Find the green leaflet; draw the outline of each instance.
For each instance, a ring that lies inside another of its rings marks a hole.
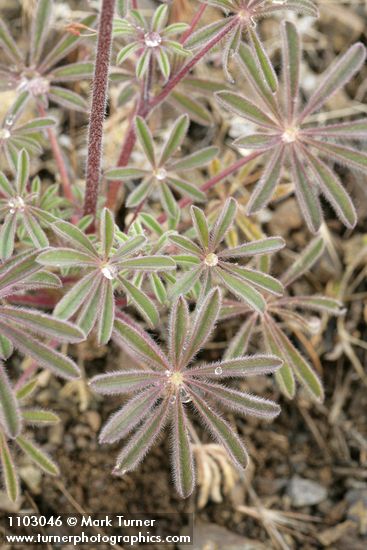
[[[10,499],[14,502],[16,501],[19,493],[19,485],[15,467],[10,451],[5,438],[4,434],[0,431],[0,460],[2,467],[2,473],[4,480],[5,487],[8,495]]]
[[[59,470],[55,463],[37,446],[34,443],[22,436],[18,436],[16,440],[18,445],[29,457],[37,466],[50,475],[54,475],[55,476],[59,475]]]

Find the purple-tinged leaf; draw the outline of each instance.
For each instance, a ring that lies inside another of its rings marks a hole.
[[[280,140],[279,135],[275,134],[256,133],[250,135],[238,138],[232,143],[239,148],[250,149],[258,149],[262,150],[273,149],[275,146],[280,144]]]
[[[210,245],[214,250],[225,237],[232,225],[236,216],[237,212],[238,205],[236,200],[232,198],[227,199],[211,231],[210,236]]]
[[[323,162],[313,155],[309,153],[307,157],[311,166],[312,166],[315,177],[319,184],[321,191],[333,208],[341,220],[347,227],[351,228],[355,227],[357,220],[357,215],[352,202],[348,194],[345,190],[336,174]]]
[[[169,365],[167,359],[153,339],[146,334],[131,318],[126,315],[120,314],[120,318],[115,320],[113,335],[114,339],[120,346],[129,351],[136,357],[141,360],[147,365],[162,371],[169,369]]]
[[[255,59],[261,71],[264,78],[272,93],[276,93],[278,86],[278,82],[276,74],[269,58],[255,30],[250,27],[249,32],[250,41],[253,52],[255,55]]]
[[[251,257],[256,255],[260,255],[269,254],[279,251],[285,247],[285,241],[280,237],[271,237],[258,240],[252,241],[245,243],[233,248],[229,248],[217,254],[219,258],[230,258]]]
[[[116,263],[126,256],[142,248],[142,247],[146,242],[146,238],[142,235],[138,235],[133,237],[132,237],[119,246],[119,247],[112,257],[111,263]]]
[[[169,235],[169,240],[174,244],[183,250],[192,254],[196,256],[201,256],[203,253],[199,246],[196,244],[190,239],[184,236],[180,235]]]
[[[84,113],[88,112],[88,103],[78,94],[69,89],[57,86],[50,86],[48,95],[50,99],[59,105],[69,110],[75,110]]]
[[[22,436],[18,436],[16,440],[17,445],[20,447],[37,466],[50,475],[56,476],[59,475],[59,470],[56,464],[50,459],[48,455],[35,444],[28,439]]]
[[[363,65],[366,55],[366,49],[362,43],[357,43],[350,47],[345,54],[336,59],[324,73],[318,86],[309,99],[300,117],[302,121],[303,119],[310,114],[321,108],[328,99],[348,82]]]
[[[139,179],[147,176],[150,172],[146,170],[139,169],[131,167],[123,167],[119,168],[115,168],[107,170],[104,175],[108,180],[120,180]]]
[[[365,173],[367,170],[367,154],[359,151],[353,148],[343,146],[311,139],[307,139],[308,143],[322,153],[326,157],[334,159],[343,165],[351,167],[353,169],[360,170]]]
[[[223,19],[210,24],[203,27],[191,34],[191,35],[185,42],[185,46],[188,50],[195,49],[208,43],[212,38],[220,33],[225,27],[230,25],[232,18],[226,18],[228,19]]]
[[[100,224],[100,238],[102,245],[102,253],[105,258],[108,258],[112,247],[114,242],[115,231],[115,227],[114,218],[112,212],[106,208],[103,208],[101,215]]]
[[[259,313],[263,313],[265,311],[266,305],[265,301],[261,294],[243,279],[226,271],[222,269],[217,271],[217,275],[222,281],[225,286],[235,295],[246,302],[253,310]]]
[[[68,379],[75,379],[80,377],[80,371],[76,364],[70,359],[64,355],[54,350],[50,347],[38,341],[25,332],[17,328],[0,323],[1,331],[13,344],[22,354],[30,356],[42,366],[51,370],[58,376]]]
[[[180,398],[174,407],[173,416],[173,423],[172,448],[173,452],[172,456],[173,472],[175,485],[181,497],[186,498],[192,493],[195,483],[195,475],[193,455],[187,424],[186,416]]]
[[[24,149],[20,151],[18,158],[17,168],[16,189],[18,195],[23,195],[26,190],[26,186],[28,181],[29,175],[29,164],[30,162],[28,153]]]
[[[39,72],[45,73],[51,66],[55,66],[58,62],[74,49],[75,49],[80,42],[84,37],[70,33],[65,33],[47,55],[42,59],[39,68]],[[79,22],[81,25],[85,25],[87,27],[91,27],[96,19],[96,15],[92,14],[87,16]]]
[[[6,440],[4,435],[0,430],[0,461],[3,479],[4,479],[4,483],[8,497],[13,503],[17,500],[19,492],[19,482],[14,463]]]
[[[177,150],[182,144],[188,129],[189,123],[189,119],[187,115],[183,115],[178,118],[173,127],[171,131],[163,148],[159,162],[160,166],[164,165],[167,161]]]
[[[237,59],[241,68],[249,82],[255,92],[277,118],[279,114],[279,110],[276,99],[265,82],[261,72],[259,69],[250,47],[243,43],[241,43],[238,52]]]
[[[17,227],[17,215],[11,213],[6,216],[3,221],[0,231],[0,259],[3,261],[8,259],[13,255],[14,247],[15,235]]]
[[[320,380],[314,371],[284,333],[279,329],[275,323],[272,324],[272,329],[276,335],[277,340],[284,350],[283,356],[286,355],[288,359],[289,364],[293,370],[296,376],[306,390],[308,390],[309,394],[318,401],[322,402],[324,398],[324,391]]]
[[[155,442],[167,421],[167,415],[168,401],[163,401],[161,405],[157,406],[148,419],[134,435],[118,456],[116,466],[115,473],[124,472],[132,470],[138,466]]]
[[[271,276],[267,274],[257,270],[231,264],[226,263],[226,269],[232,273],[243,279],[255,287],[268,292],[274,295],[279,296],[283,294],[284,290],[283,286],[278,280]]]
[[[282,361],[275,355],[258,354],[251,356],[238,357],[204,365],[200,367],[192,368],[188,371],[189,376],[202,377],[205,379],[210,379],[237,378],[274,373],[282,366]]]
[[[295,186],[296,195],[301,211],[309,229],[313,233],[317,233],[322,223],[322,212],[320,202],[316,185],[310,178],[304,167],[295,152],[293,150],[292,170]]]
[[[128,281],[127,279],[119,277],[119,282],[122,287],[127,295],[131,300],[144,318],[148,321],[149,324],[153,327],[157,325],[159,321],[159,316],[158,311],[153,301],[141,290],[136,286]]]
[[[273,323],[264,323],[264,337],[268,348],[272,353],[277,355],[283,362],[282,367],[274,374],[278,385],[283,394],[287,396],[290,400],[295,396],[295,382],[293,372],[290,366],[288,357],[284,352],[284,350],[276,336],[273,329]]]
[[[5,337],[2,335],[0,335],[0,359],[7,360],[12,354],[14,350],[12,343]]]
[[[153,390],[150,387],[149,389],[140,393],[136,396],[128,401],[123,407],[110,417],[104,426],[99,436],[100,443],[107,443],[111,444],[125,437],[129,433],[142,421],[146,418],[153,408],[159,397],[160,390]]]
[[[53,82],[59,82],[63,83],[72,82],[80,82],[81,80],[88,79],[92,78],[94,70],[94,63],[87,61],[81,61],[61,66],[53,69],[50,76]]]
[[[16,396],[12,388],[4,367],[1,363],[0,366],[0,426],[2,426],[9,437],[14,438],[20,433],[22,425],[21,420],[20,412]],[[0,433],[1,435],[1,428]]]
[[[58,236],[65,240],[69,242],[74,246],[85,253],[95,255],[93,256],[98,257],[97,251],[93,245],[90,240],[79,228],[72,224],[67,222],[59,221],[53,224],[52,228]]]
[[[129,209],[137,206],[143,202],[149,195],[152,190],[152,179],[150,178],[144,180],[129,194],[127,198],[126,205]]]
[[[18,48],[16,43],[13,39],[7,27],[4,22],[0,18],[0,46],[1,48],[12,62],[16,64],[22,63],[22,55]]]
[[[9,306],[1,307],[0,305],[0,314],[2,319],[7,319],[11,322],[21,326],[34,333],[51,338],[55,338],[61,342],[67,342],[74,343],[79,342],[85,339],[85,335],[77,326],[62,320],[56,319],[49,315],[26,309],[17,308]]]
[[[63,248],[58,248],[50,249],[38,255],[37,262],[43,265],[62,268],[65,267],[69,268],[72,267],[96,267],[96,259],[93,255],[70,248]]]
[[[95,272],[93,272],[80,279],[77,283],[73,284],[71,288],[57,304],[54,310],[54,315],[60,319],[65,320],[71,318],[76,311],[80,308],[91,289],[92,283],[95,279]]]
[[[225,448],[230,458],[234,464],[239,470],[243,470],[248,465],[248,455],[244,446],[239,438],[227,422],[221,418],[218,412],[206,404],[199,394],[191,389],[190,393],[194,406],[198,410],[201,420],[205,427],[209,429],[214,438]]]
[[[42,409],[36,408],[30,409],[22,409],[22,415],[23,419],[26,424],[36,426],[42,426],[56,424],[61,420],[57,415],[50,411]]]
[[[334,315],[341,315],[345,314],[345,310],[343,307],[343,303],[338,300],[323,296],[303,296],[299,297],[287,297],[283,299],[285,307],[291,307],[315,311],[325,312]],[[282,304],[282,299],[277,303]]]
[[[341,138],[346,141],[346,139],[367,139],[367,117],[362,119],[357,119],[352,121],[342,122],[334,124],[328,124],[320,126],[308,126],[301,131],[305,134],[312,137]]]
[[[11,198],[13,195],[13,189],[8,179],[4,173],[0,171],[0,189],[1,193],[5,195],[6,198]]]
[[[99,345],[107,344],[111,337],[115,315],[115,305],[112,282],[110,280],[104,279],[101,285],[101,292],[99,314],[97,328],[97,340]]]
[[[228,110],[244,118],[253,122],[261,127],[268,128],[274,131],[275,123],[265,112],[263,112],[260,108],[243,96],[229,91],[223,91],[215,93],[215,95],[220,104],[221,104]]]
[[[33,251],[20,254],[18,256],[14,256],[9,260],[0,266],[0,296],[4,297],[10,293],[13,288],[22,283],[23,280],[40,270],[40,266],[36,263],[36,259],[39,254],[39,251]]]
[[[224,355],[224,359],[227,360],[234,359],[243,356],[247,351],[250,339],[254,330],[257,318],[257,314],[252,314],[242,325],[235,336],[231,341]]]
[[[189,271],[177,279],[176,282],[170,290],[170,298],[177,298],[180,294],[185,295],[192,289],[195,284],[200,278],[203,272],[202,266],[199,266],[189,270]]]
[[[101,290],[103,279],[103,275],[96,276],[96,272],[94,272],[94,278],[91,282],[89,292],[84,298],[82,307],[80,309],[76,321],[85,334],[88,335],[95,325],[98,317],[101,300],[101,296],[102,290]]]
[[[139,390],[145,389],[147,387],[162,380],[162,374],[149,370],[135,370],[117,371],[104,374],[93,377],[89,383],[93,391],[100,394],[107,395],[113,395],[129,393]]]
[[[24,213],[23,218],[23,222],[27,232],[34,246],[39,249],[46,248],[49,244],[48,239],[44,231],[38,222],[35,216],[33,216],[30,210],[29,210]]]
[[[152,135],[148,126],[142,117],[137,116],[135,121],[137,138],[141,146],[142,147],[147,158],[147,159],[153,168],[156,164],[155,160],[154,143]]]
[[[280,412],[280,407],[275,402],[246,393],[215,384],[207,382],[198,384],[199,389],[207,393],[215,400],[226,407],[239,413],[251,415],[261,418],[275,418]]]
[[[301,44],[300,37],[294,24],[288,21],[285,21],[282,26],[283,40],[283,48],[282,52],[283,58],[283,68],[285,80],[286,104],[288,120],[292,120],[296,110],[299,91],[300,70],[301,58]]]
[[[13,135],[21,134],[22,135],[32,134],[49,128],[55,126],[56,122],[55,118],[49,117],[40,117],[38,118],[34,118],[28,122],[16,127],[13,132]]]
[[[287,270],[282,276],[281,280],[284,286],[289,286],[293,282],[301,277],[305,272],[309,271],[319,258],[322,254],[325,248],[325,244],[322,237],[321,236],[314,238]]]
[[[22,400],[26,399],[33,394],[33,393],[37,387],[38,383],[38,379],[36,378],[32,378],[32,379],[25,382],[21,387],[17,389],[16,394],[16,396],[18,400]]]
[[[180,171],[184,171],[202,167],[208,165],[216,156],[218,152],[218,148],[214,146],[210,146],[202,149],[173,162],[169,165],[170,170]]]
[[[122,270],[127,269],[146,272],[153,271],[171,271],[175,269],[176,265],[174,261],[171,257],[167,256],[159,255],[154,255],[152,256],[144,256],[133,258],[123,258],[117,262],[118,267]]]
[[[170,75],[171,69],[169,58],[167,54],[163,48],[159,48],[157,52],[156,53],[156,57],[160,71],[162,74],[165,80],[167,81]]]
[[[273,195],[275,189],[280,179],[282,169],[284,160],[284,147],[278,146],[270,157],[265,170],[260,180],[257,184],[254,191],[253,191],[247,207],[247,213],[250,214],[256,213],[269,203]]]
[[[37,65],[40,58],[45,41],[51,25],[51,18],[53,6],[52,0],[38,0],[34,17],[33,18],[31,30],[31,43],[30,58],[31,64]]]
[[[176,178],[168,175],[166,182],[172,187],[181,194],[189,197],[192,201],[201,202],[205,202],[207,199],[206,194],[193,184],[181,179]]]
[[[217,287],[210,291],[197,308],[195,312],[195,315],[190,334],[187,341],[187,346],[183,354],[183,360],[187,364],[203,346],[214,329],[219,313],[221,305],[221,294],[219,288]]]
[[[169,324],[169,337],[168,341],[170,362],[174,365],[179,364],[186,345],[186,341],[189,325],[189,312],[186,300],[181,295],[173,306],[171,310]]]
[[[207,249],[209,245],[209,229],[205,214],[201,209],[195,206],[191,206],[190,212],[194,227],[200,244],[203,249]]]

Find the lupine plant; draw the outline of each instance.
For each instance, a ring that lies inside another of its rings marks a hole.
[[[77,364],[81,352],[78,344],[116,346],[129,356],[130,366],[123,362],[113,371],[103,367],[89,381],[90,389],[97,394],[130,396],[128,401],[106,422],[99,436],[100,443],[114,443],[130,436],[117,458],[114,472],[118,477],[137,467],[169,423],[172,443],[172,469],[176,487],[182,498],[191,495],[195,485],[194,448],[201,436],[196,419],[207,429],[240,471],[250,460],[235,421],[238,413],[273,420],[281,410],[274,401],[250,394],[246,376],[274,374],[283,398],[296,398],[295,379],[307,390],[311,400],[323,401],[323,382],[300,352],[311,325],[300,312],[322,312],[326,324],[328,315],[342,315],[344,306],[332,297],[301,295],[293,283],[308,271],[324,251],[325,226],[280,278],[270,275],[282,272],[285,239],[266,230],[269,212],[259,214],[272,200],[278,184],[291,181],[309,230],[318,232],[323,221],[319,193],[325,196],[349,231],[357,224],[357,215],[343,182],[343,172],[334,162],[366,172],[366,154],[357,148],[366,136],[366,119],[319,125],[317,112],[356,75],[365,60],[365,47],[358,43],[343,53],[319,78],[313,91],[303,89],[301,76],[301,40],[296,23],[282,22],[281,70],[270,57],[261,37],[261,19],[288,12],[317,18],[317,7],[311,0],[210,0],[197,3],[191,22],[175,21],[174,11],[165,3],[143,13],[139,0],[100,0],[97,13],[87,13],[82,21],[65,23],[60,40],[50,46],[53,0],[38,1],[28,34],[29,51],[21,51],[4,22],[0,20],[0,89],[13,93],[0,128],[0,300],[0,464],[6,490],[13,501],[20,494],[14,449],[18,447],[43,469],[56,476],[58,468],[29,437],[29,425],[56,423],[56,416],[22,401],[31,401],[42,369],[74,383],[82,374]],[[68,131],[77,119],[88,125],[86,159],[76,151],[63,150],[60,134]],[[226,333],[223,321],[236,315],[242,321],[240,329],[221,355],[211,356],[210,341]],[[110,114],[114,132],[122,132],[122,145],[117,160],[103,157],[104,120]],[[224,151],[229,119],[234,114],[257,127]],[[205,56],[213,54],[219,46],[223,49],[221,68],[228,79],[209,78],[199,68]],[[57,127],[50,108],[78,112]],[[250,88],[246,96],[231,82],[240,70]],[[81,93],[92,77],[91,106]],[[42,171],[43,149],[49,142],[52,155]],[[228,408],[235,417],[231,425],[224,417]],[[28,361],[13,361],[14,350]],[[244,237],[237,229],[253,226]],[[87,364],[82,375],[89,380],[91,375]],[[353,148],[335,141],[354,141]],[[211,23],[202,24],[210,10]],[[268,379],[270,392],[277,387]],[[113,88],[108,111],[109,87]]]
[[[116,342],[126,348],[131,355],[144,364],[146,368],[112,373],[97,376],[91,380],[91,386],[97,392],[109,395],[114,394],[138,392],[121,410],[111,417],[101,432],[100,439],[102,443],[111,443],[119,440],[135,429],[134,435],[117,458],[115,473],[123,473],[137,466],[167,423],[171,422],[172,444],[172,463],[175,483],[178,491],[184,497],[189,496],[193,490],[195,481],[193,463],[193,456],[189,432],[190,421],[187,416],[188,404],[192,404],[204,425],[226,449],[235,466],[241,469],[247,465],[247,454],[242,442],[214,407],[212,401],[239,413],[253,415],[262,418],[273,418],[279,414],[280,408],[276,403],[247,393],[238,391],[217,383],[218,379],[228,379],[276,372],[282,361],[272,355],[241,356],[227,361],[199,364],[193,363],[195,357],[212,333],[221,308],[221,296],[218,288],[214,288],[207,295],[190,319],[187,301],[181,297],[173,304],[170,314],[168,332],[168,353],[164,353],[150,337],[128,316],[122,315],[115,324],[114,335]]]

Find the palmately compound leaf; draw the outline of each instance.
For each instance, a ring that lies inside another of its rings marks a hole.
[[[272,401],[227,388],[220,384],[221,379],[273,373],[281,367],[282,361],[273,355],[240,356],[236,358],[197,366],[192,363],[194,357],[209,339],[221,309],[221,294],[218,288],[213,288],[191,315],[185,299],[181,295],[173,304],[169,318],[167,353],[127,315],[121,313],[114,326],[113,338],[136,362],[135,368],[95,376],[90,382],[91,388],[98,393],[108,395],[132,393],[131,399],[107,421],[100,434],[100,442],[105,443],[114,443],[134,431],[132,436],[118,456],[114,474],[120,475],[137,467],[167,424],[171,424],[172,462],[173,476],[177,490],[183,498],[192,494],[195,482],[191,426],[188,416],[188,404],[192,404],[205,428],[209,430],[214,438],[225,447],[236,468],[243,469],[248,461],[248,455],[241,438],[219,412],[214,409],[212,402],[238,412],[268,419],[274,418],[279,412],[279,406]]]
[[[171,297],[176,297],[181,294],[186,294],[193,289],[198,280],[201,284],[201,292],[203,296],[211,289],[213,284],[219,284],[246,303],[253,311],[264,312],[265,302],[260,290],[277,294],[281,294],[283,290],[281,283],[259,271],[233,261],[242,258],[250,260],[252,256],[261,256],[273,253],[283,248],[285,244],[284,240],[279,237],[273,237],[244,243],[232,248],[221,245],[233,225],[238,208],[237,201],[230,197],[224,203],[223,208],[211,227],[203,211],[196,207],[191,207],[191,215],[197,239],[197,243],[184,235],[170,234],[169,241],[184,252],[184,256],[174,255],[175,259],[178,265],[182,264],[183,274],[178,277],[170,292]]]
[[[256,125],[254,132],[238,138],[235,143],[239,148],[258,149],[264,160],[264,172],[255,186],[247,206],[247,214],[254,214],[269,204],[282,177],[285,167],[290,167],[296,196],[302,213],[311,232],[317,233],[323,220],[320,202],[320,194],[324,196],[331,205],[343,224],[350,228],[356,226],[357,216],[350,197],[332,168],[318,157],[367,173],[367,155],[356,147],[329,141],[341,138],[345,141],[356,139],[367,139],[365,119],[328,125],[320,125],[311,118],[328,100],[355,76],[362,66],[366,57],[366,50],[362,42],[353,45],[333,63],[320,78],[317,88],[302,108],[301,103],[302,95],[300,75],[301,45],[300,36],[294,23],[284,21],[282,31],[282,52],[284,89],[276,83],[275,74],[253,32],[252,49],[242,43],[238,48],[238,62],[256,97],[250,99],[239,93],[226,90],[216,92],[218,102],[227,110]],[[277,10],[282,6],[309,6],[312,10],[311,3],[306,2],[272,2],[272,10],[277,3]],[[267,8],[267,3],[252,2],[249,6]]]

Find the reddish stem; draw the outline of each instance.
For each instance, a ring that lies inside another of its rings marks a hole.
[[[54,157],[60,176],[64,197],[71,202],[73,202],[73,196],[71,188],[71,184],[63,154],[58,142],[56,134],[53,128],[48,128],[47,131],[48,136]],[[43,105],[39,104],[38,109],[40,116],[45,117],[47,114]]]
[[[193,18],[189,27],[182,35],[180,41],[181,44],[184,44],[191,35],[199,22],[207,6],[206,4],[201,4],[194,17]]]
[[[116,0],[102,0],[102,5],[99,23],[94,76],[88,140],[88,151],[86,181],[86,192],[84,208],[84,215],[91,214],[95,216],[96,212],[101,172],[103,129],[107,97],[112,38],[113,19]]]
[[[247,156],[240,159],[230,166],[215,176],[208,180],[203,184],[198,188],[203,191],[207,191],[213,187],[218,183],[233,173],[259,156],[265,151],[260,150],[254,152]],[[181,209],[188,205],[192,203],[192,200],[188,198],[184,198],[179,201],[178,205]],[[164,213],[157,218],[158,223],[164,223],[168,216]]]

